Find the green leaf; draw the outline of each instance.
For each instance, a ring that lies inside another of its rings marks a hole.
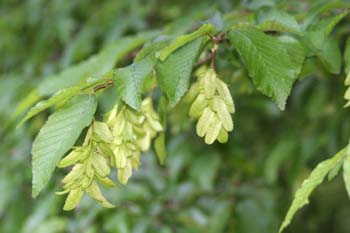
[[[340,0],[336,0],[330,1],[326,0],[328,1],[315,1],[315,4],[312,5],[310,9],[306,18],[303,23],[304,28],[306,28],[310,26],[314,21],[318,21],[320,20],[316,17],[324,13],[328,12],[337,8],[343,8],[343,9],[347,7],[347,3],[344,2]]]
[[[350,38],[349,36],[346,42],[345,50],[344,55],[345,70],[345,74],[349,74],[350,72]]]
[[[208,232],[225,232],[226,226],[228,225],[231,218],[232,208],[233,210],[233,206],[230,201],[225,201],[221,200],[214,203],[212,206],[210,213],[208,228]]]
[[[322,62],[323,52],[323,50],[327,49],[327,46],[331,45],[329,44],[331,39],[329,37],[330,34],[334,28],[348,13],[347,11],[346,11],[341,14],[325,18],[321,20],[319,20],[308,28],[305,34],[305,37],[301,38],[306,44],[314,54],[318,55]],[[331,68],[329,71],[334,73]],[[328,69],[327,65],[326,63],[326,68]],[[328,63],[332,63],[331,61]]]
[[[215,32],[216,30],[214,26],[210,24],[204,24],[198,29],[192,33],[178,37],[175,41],[161,51],[159,58],[162,62],[163,61],[172,53],[179,48],[188,43],[202,36],[207,34],[211,34]]]
[[[60,73],[51,76],[46,78],[39,86],[39,93],[42,95],[50,95],[61,89],[76,85],[85,80],[89,77],[94,76],[100,76],[111,70],[124,56],[132,51],[141,45],[154,36],[154,33],[150,32],[137,35],[132,37],[128,37],[122,38],[110,45],[101,50],[98,54],[92,56],[86,60],[80,63],[70,67],[64,70]]]
[[[268,31],[272,31],[287,32],[295,34],[300,35],[302,34],[302,30],[297,22],[294,17],[285,12],[276,10],[275,9],[271,9],[271,10],[262,11],[258,16],[258,23],[257,28],[261,30]]]
[[[173,107],[177,104],[188,88],[192,70],[201,46],[202,39],[200,38],[185,45],[174,52],[163,62],[159,60],[156,65],[156,71],[159,84],[161,89],[165,93],[169,100],[170,106]]]
[[[317,55],[328,71],[334,74],[339,74],[341,71],[341,52],[339,47],[337,41],[332,38],[329,38],[324,44],[322,49],[321,50]]]
[[[343,13],[328,17],[321,20],[319,20],[308,28],[307,33],[310,34],[311,38],[314,37],[313,39],[315,39],[322,42],[328,37],[336,25],[341,21],[348,15],[348,11],[344,11]]]
[[[165,160],[166,156],[166,150],[165,139],[165,135],[163,131],[162,133],[160,133],[158,137],[155,139],[154,144],[154,148],[158,158],[161,165],[164,165]]]
[[[192,159],[191,164],[191,168],[189,172],[189,174],[193,181],[195,181],[200,188],[206,191],[211,191],[214,189],[215,179],[218,173],[220,165],[220,156],[217,155],[219,154],[211,153],[206,153],[202,151],[202,153],[198,154],[199,155]]]
[[[231,31],[228,35],[229,39],[238,51],[243,60],[256,88],[264,94],[272,98],[277,104],[281,110],[284,110],[287,98],[291,91],[292,86],[297,77],[296,73],[300,68],[292,62],[287,51],[279,40],[273,37],[269,36],[258,30],[251,28],[252,29],[247,29]]]
[[[115,73],[115,85],[123,101],[135,110],[139,110],[141,107],[141,94],[144,81],[146,77],[150,74],[153,69],[154,63],[149,57],[147,57],[126,67],[118,69]]]
[[[48,108],[55,105],[62,105],[71,98],[74,94],[78,94],[81,88],[80,86],[74,86],[76,87],[72,87],[61,90],[55,93],[50,99],[41,101],[37,103],[34,107],[32,107],[18,125],[18,127],[21,125],[29,119]]]
[[[288,226],[297,210],[304,206],[304,205],[308,204],[308,199],[313,190],[320,184],[321,184],[328,173],[335,167],[339,160],[341,160],[346,153],[347,148],[344,148],[335,155],[335,156],[320,163],[317,166],[311,173],[309,177],[303,182],[301,187],[297,191],[295,195],[294,199],[282,224],[278,232],[282,232],[284,228]]]
[[[134,59],[134,63],[136,61],[138,61],[146,57],[147,56],[156,56],[157,52],[161,51],[163,48],[167,46],[171,37],[159,36],[159,37],[154,39],[154,41],[149,43],[145,44],[143,48],[139,51]]]
[[[14,114],[13,112],[13,117],[16,118],[24,112],[31,106],[41,99],[41,98],[40,94],[39,94],[37,89],[33,89],[27,96],[20,101],[16,107]]]
[[[264,7],[274,7],[276,3],[275,4],[275,0],[253,0],[247,5],[248,9],[255,10],[257,10]]]
[[[337,175],[342,167],[344,161],[344,157],[343,159],[338,160],[336,164],[334,166],[330,171],[327,178],[328,178],[328,181],[330,181],[334,179]]]
[[[47,100],[45,100],[38,102],[35,106],[30,109],[26,115],[17,126],[18,127],[29,119],[52,106],[57,107],[63,106],[65,103],[75,96],[79,95],[80,94],[88,94],[94,91],[94,87],[98,87],[100,85],[106,85],[102,83],[107,83],[111,82],[112,77],[113,77],[111,72],[108,72],[101,78],[94,80],[89,80],[89,82],[82,83],[82,84],[67,88],[58,91],[51,97]]]
[[[282,139],[277,143],[269,154],[266,160],[264,167],[264,175],[266,180],[268,184],[275,184],[279,176],[279,171],[284,161],[291,157],[295,153],[296,143],[293,139],[288,137],[289,138],[283,139]]]
[[[292,63],[293,63],[293,67],[295,67],[294,71],[296,76],[299,77],[300,73],[301,73],[306,56],[306,50],[302,44],[297,40],[294,38],[290,36],[285,35],[278,38],[285,48],[289,56]]]
[[[349,198],[350,198],[350,153],[348,153],[348,154],[344,160],[343,165],[343,178],[345,185]]]
[[[35,198],[48,182],[56,166],[64,154],[72,147],[79,136],[82,130],[90,124],[96,109],[96,101],[94,96],[88,95],[82,95],[74,98],[61,109],[53,113],[48,119],[42,128],[34,141],[32,149],[33,159],[32,158],[33,176],[33,189],[32,194]]]
[[[344,12],[333,17],[325,20],[324,25],[323,23],[322,25],[323,21],[321,21],[321,24],[324,29],[325,35],[327,37],[328,37],[336,25],[340,22],[347,16],[349,12],[346,9]]]

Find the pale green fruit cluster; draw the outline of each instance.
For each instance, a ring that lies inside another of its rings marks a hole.
[[[346,78],[345,82],[345,86],[349,86],[348,87],[345,93],[344,97],[347,102],[345,105],[345,107],[349,107],[350,105],[350,71]]]
[[[152,139],[156,136],[157,132],[163,131],[162,125],[160,123],[158,114],[154,111],[151,99],[147,98],[142,102],[141,112],[138,112],[124,105],[118,113],[117,108],[113,109],[108,118],[107,122],[112,130],[113,138],[112,145],[112,149],[114,153],[114,157],[112,160],[112,165],[118,169],[118,180],[124,185],[132,175],[132,170],[138,168],[140,163],[140,153],[150,149]]]
[[[206,69],[202,69],[200,73],[198,82],[194,83],[188,93],[189,99],[194,99],[189,112],[190,117],[198,120],[196,127],[197,135],[205,138],[205,143],[210,144],[217,140],[221,143],[227,142],[228,138],[228,132],[233,131],[233,123],[231,114],[235,112],[235,108],[233,100],[229,90],[226,84],[218,78],[216,72],[211,68]]]
[[[66,167],[74,165],[71,171],[62,180],[64,191],[57,193],[62,194],[69,193],[64,206],[64,210],[70,210],[76,207],[85,192],[95,199],[102,205],[109,208],[114,207],[103,196],[98,186],[99,183],[107,187],[111,187],[115,186],[114,182],[108,177],[111,172],[111,167],[117,168],[118,180],[124,185],[132,175],[132,170],[138,168],[140,163],[140,153],[149,150],[153,138],[163,129],[160,123],[158,114],[154,111],[151,98],[147,98],[142,103],[142,107],[140,113],[126,106],[122,106],[118,112],[118,106],[115,106],[109,115],[106,123],[95,121],[90,126],[84,142],[82,146],[76,147],[65,157],[59,162],[58,167]]]
[[[96,200],[102,205],[109,208],[114,206],[106,200],[102,194],[98,186],[98,182],[108,187],[112,187],[115,186],[114,182],[110,179],[108,177],[111,171],[109,164],[110,157],[113,153],[111,150],[109,145],[112,140],[112,134],[107,124],[102,122],[95,121],[90,127],[84,142],[82,146],[74,148],[67,156],[62,159],[58,165],[61,168],[74,165],[72,169],[62,180],[64,191],[57,193],[62,194],[69,193],[63,208],[65,210],[70,210],[76,207],[85,192],[87,192],[90,196]]]

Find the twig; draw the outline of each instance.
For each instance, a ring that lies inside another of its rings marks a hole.
[[[114,85],[114,80],[110,79],[108,80],[104,83],[97,85],[94,87],[93,88],[93,93],[95,93],[100,90],[103,89],[107,88],[113,85]]]

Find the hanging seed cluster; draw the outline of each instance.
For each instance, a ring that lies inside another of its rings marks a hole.
[[[59,162],[58,167],[64,167],[73,166],[70,172],[62,180],[64,191],[57,193],[62,194],[69,193],[64,206],[64,210],[70,210],[76,207],[85,192],[104,206],[108,208],[114,207],[102,194],[99,188],[98,183],[108,187],[112,187],[116,184],[109,178],[112,167],[117,169],[118,180],[125,185],[132,174],[133,169],[139,169],[141,152],[149,150],[152,140],[159,132],[163,130],[159,120],[158,114],[154,111],[151,99],[147,97],[142,104],[141,111],[138,112],[126,106],[122,106],[118,112],[118,106],[115,106],[108,117],[107,122],[102,122],[94,121],[90,127],[82,146],[76,147],[65,157]]]
[[[199,137],[204,137],[205,143],[210,144],[217,140],[221,143],[225,143],[228,139],[228,132],[233,131],[233,123],[231,115],[235,112],[235,108],[233,100],[227,85],[221,80],[217,76],[216,72],[211,68],[202,71],[197,82],[193,84],[189,92],[190,98],[194,98],[194,99],[189,112],[190,117],[198,120],[196,127],[196,131]]]
[[[132,169],[137,169],[140,163],[140,153],[150,149],[152,139],[156,136],[157,132],[163,131],[160,123],[158,114],[154,111],[150,97],[142,102],[141,111],[140,113],[124,105],[118,114],[116,107],[112,111],[107,122],[112,131],[113,139],[111,146],[114,155],[111,162],[113,166],[118,169],[118,180],[125,185],[132,174]]]

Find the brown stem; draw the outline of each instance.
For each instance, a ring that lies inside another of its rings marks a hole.
[[[226,40],[226,33],[223,33],[217,36],[213,36],[208,33],[207,34],[207,35],[210,39],[214,45],[212,49],[211,48],[211,53],[210,57],[211,63],[210,65],[212,69],[215,69],[215,60],[216,52],[218,48],[218,44]]]
[[[105,82],[101,84],[99,84],[94,87],[93,88],[93,93],[95,93],[100,90],[103,89],[107,88],[113,85],[114,85],[114,81],[111,79],[109,80],[108,80]]]

